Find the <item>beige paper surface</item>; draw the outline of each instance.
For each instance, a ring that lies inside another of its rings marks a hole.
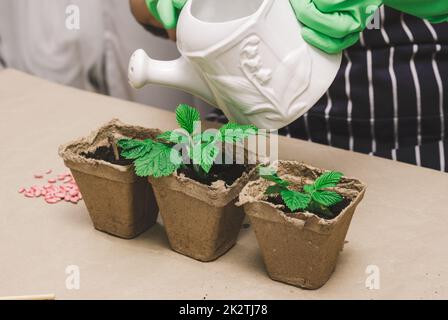
[[[127,123],[164,129],[173,128],[176,122],[173,114],[148,107],[63,87],[11,70],[0,71],[0,133],[1,137],[0,194],[0,296],[31,295],[52,292],[60,299],[98,298],[185,299],[297,299],[362,298],[369,299],[392,298],[424,298],[429,299],[448,298],[448,175],[433,171],[290,139],[281,139],[281,157],[286,160],[300,160],[317,167],[336,169],[365,182],[368,188],[365,198],[358,208],[347,236],[347,243],[340,257],[336,271],[324,287],[316,291],[306,291],[270,280],[266,273],[252,228],[242,230],[237,245],[216,262],[204,264],[175,253],[170,249],[162,226],[158,225],[135,240],[122,240],[94,230],[84,203],[48,205],[41,200],[27,199],[17,193],[17,188],[34,184],[33,173],[51,168],[57,172],[66,170],[57,153],[59,145],[88,133],[113,118],[118,118]],[[80,273],[80,290],[66,289],[67,266],[78,265]],[[365,283],[369,276],[366,271],[379,271],[380,290],[367,290]]]

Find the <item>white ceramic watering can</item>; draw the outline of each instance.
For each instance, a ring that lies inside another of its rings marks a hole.
[[[341,55],[329,55],[307,44],[301,37],[301,26],[296,18],[288,0],[189,0],[182,11],[178,23],[177,33],[179,50],[182,56],[176,61],[157,61],[149,58],[143,50],[137,50],[132,56],[129,68],[129,79],[132,86],[139,89],[148,83],[174,87],[190,93],[221,109],[230,120],[243,124],[253,124],[260,128],[277,129],[286,126],[307,112],[326,92],[335,78],[341,62]]]

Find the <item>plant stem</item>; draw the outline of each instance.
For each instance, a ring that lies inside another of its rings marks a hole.
[[[120,157],[117,145],[114,138],[111,136],[110,135],[108,139],[113,151],[116,162],[120,160]]]

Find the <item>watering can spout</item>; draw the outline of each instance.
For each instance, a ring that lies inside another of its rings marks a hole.
[[[155,60],[149,57],[144,50],[139,49],[132,55],[129,66],[128,74],[129,82],[134,88],[139,89],[148,84],[156,84],[168,87],[173,87],[200,97],[211,105],[216,103],[212,93],[208,86],[194,68],[189,61],[182,57],[176,60],[170,61],[163,61]]]

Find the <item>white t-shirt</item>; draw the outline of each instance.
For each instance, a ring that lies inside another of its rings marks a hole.
[[[136,22],[129,9],[129,2],[125,0],[13,0],[0,2],[0,56],[5,62],[7,67],[17,69],[52,81],[86,90],[94,91],[163,108],[172,110],[180,103],[194,104],[194,99],[189,95],[174,89],[150,86],[140,90],[133,89],[128,85],[127,71],[129,59],[133,51],[139,48],[143,48],[156,59],[170,60],[177,58],[178,53],[173,42],[155,37],[145,30]],[[66,8],[75,4],[79,9],[79,30],[67,28],[66,23],[73,27],[73,12]]]
[[[29,0],[17,0],[13,1],[0,1],[0,9],[1,17],[0,22],[1,54],[8,67],[15,68],[62,84],[74,86],[82,89],[95,90],[95,81],[105,82],[101,74],[102,54],[104,47],[103,41],[98,41],[104,32],[101,19],[96,18],[101,15],[101,0],[79,0],[75,1],[63,0],[41,0],[37,1]],[[77,30],[71,30],[66,27],[66,8],[74,3],[79,6],[81,15],[81,28]],[[98,90],[103,91],[104,87]]]

